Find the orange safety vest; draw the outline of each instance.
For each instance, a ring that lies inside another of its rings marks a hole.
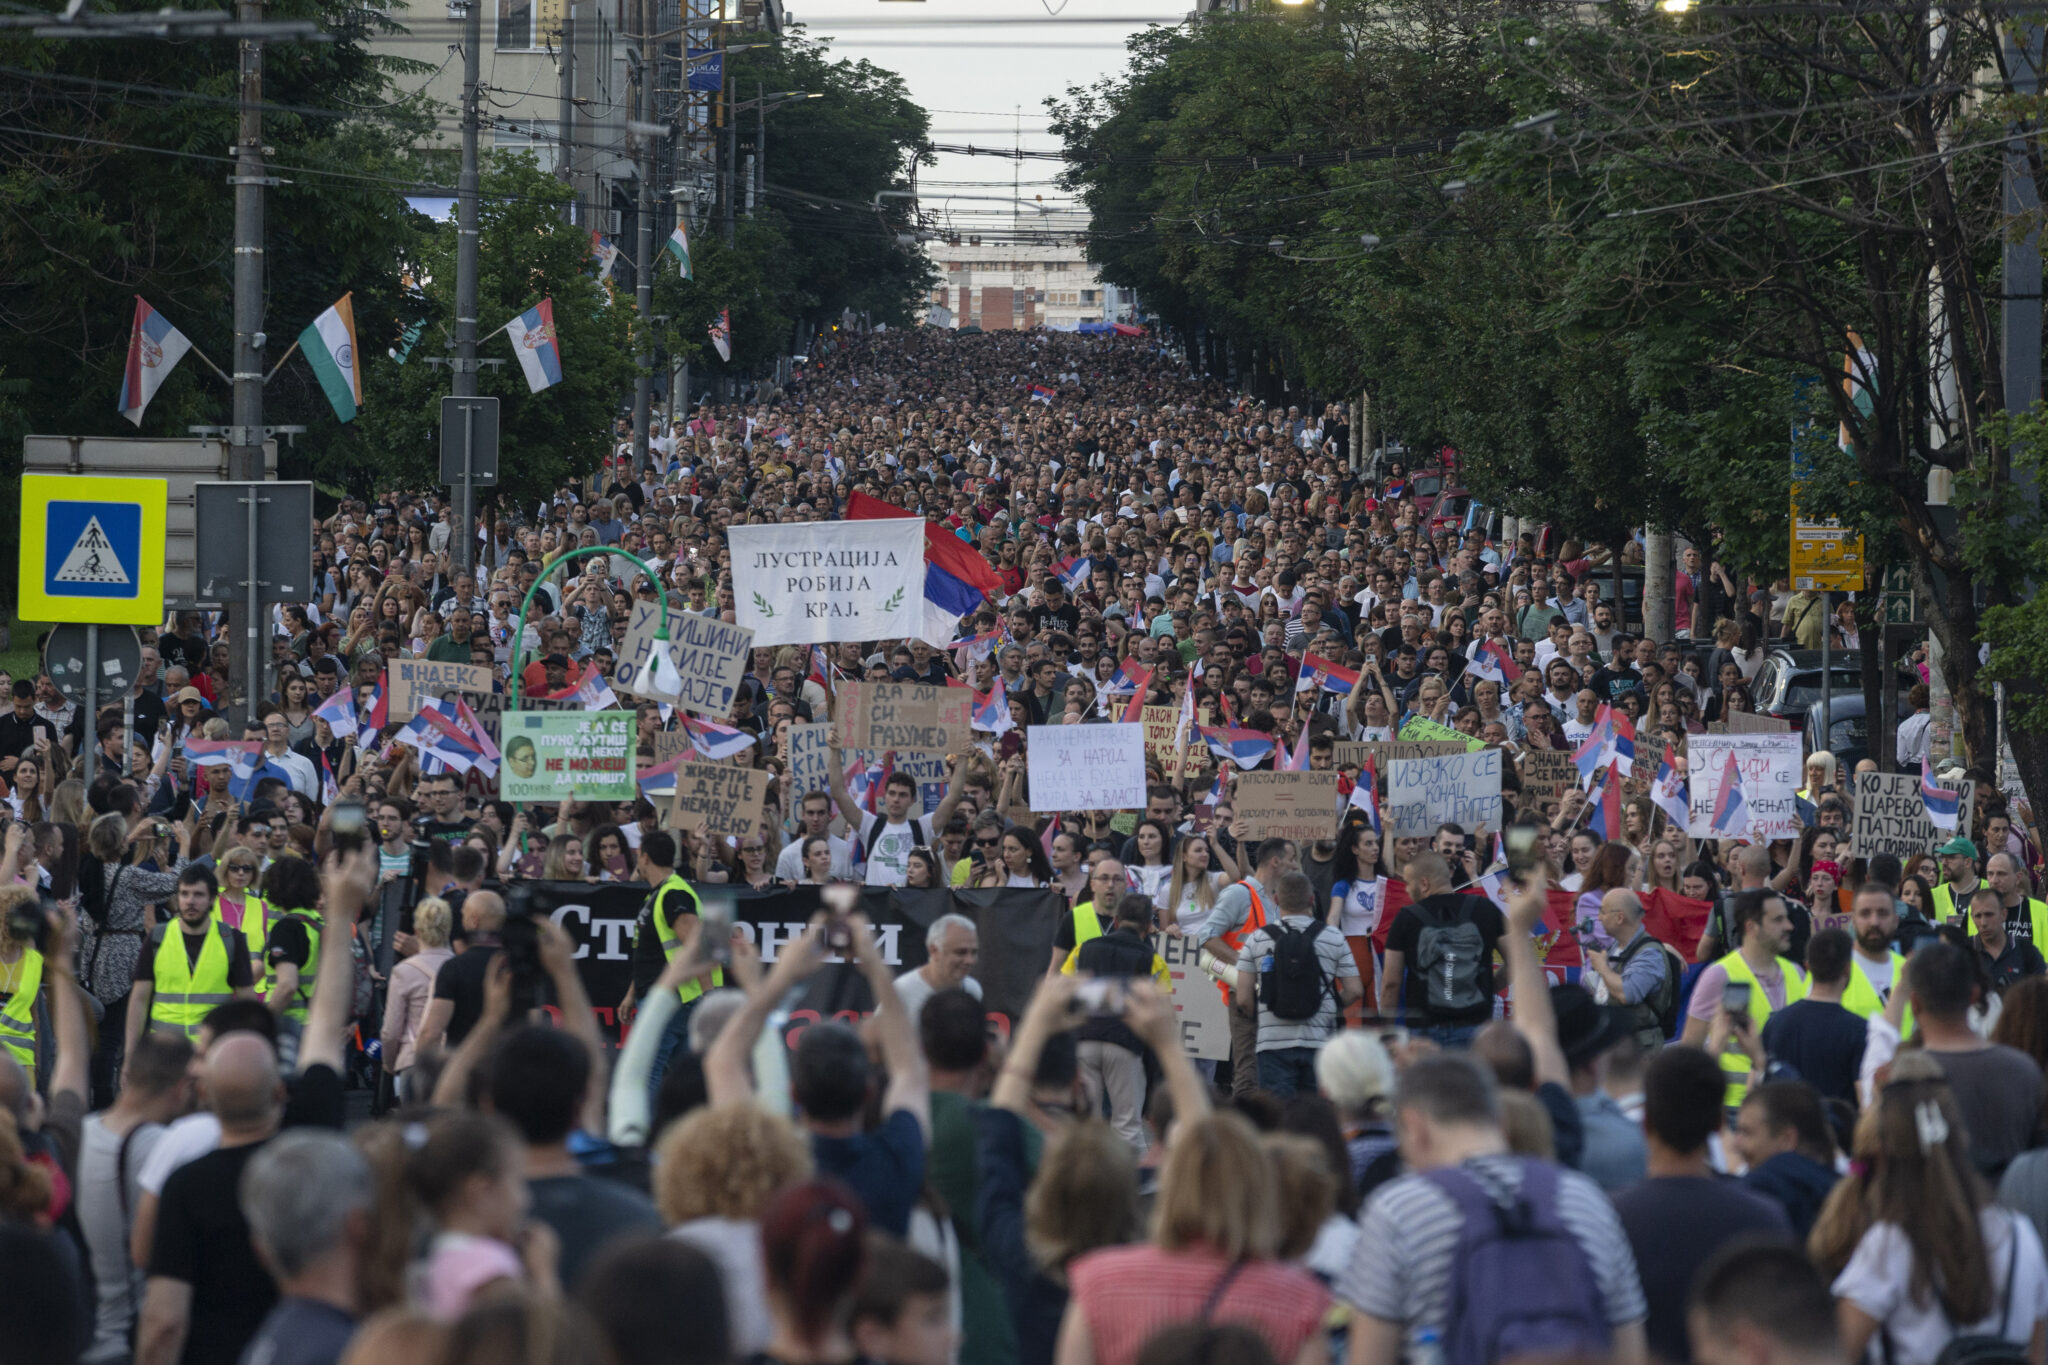
[[[1245,922],[1238,928],[1222,935],[1223,940],[1234,950],[1241,950],[1242,943],[1253,932],[1264,927],[1267,922],[1262,900],[1258,892],[1247,877],[1245,884],[1250,900],[1249,908]],[[1226,1009],[1232,1007],[1234,991],[1232,986],[1217,982]],[[1244,969],[1240,959],[1239,968]]]

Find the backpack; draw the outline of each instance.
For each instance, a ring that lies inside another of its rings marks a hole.
[[[1467,917],[1441,918],[1416,906],[1423,923],[1418,938],[1414,971],[1424,984],[1425,1010],[1432,1015],[1473,1014],[1490,1008],[1489,998],[1480,985],[1480,971],[1486,956],[1485,940],[1478,926]]]
[[[1660,1035],[1667,1040],[1678,1030],[1680,987],[1686,966],[1673,948],[1645,932],[1648,946],[1636,951],[1643,952],[1653,951],[1662,954],[1666,969],[1664,979],[1658,990],[1642,1003],[1653,1016]],[[1616,954],[1613,965],[1617,972],[1622,971],[1629,959],[1628,955]]]
[[[1488,1365],[1514,1357],[1605,1358],[1611,1335],[1603,1297],[1588,1256],[1564,1224],[1559,1211],[1560,1168],[1546,1161],[1509,1157],[1521,1169],[1520,1189],[1503,1199],[1463,1167],[1447,1167],[1423,1175],[1453,1200],[1461,1215],[1461,1228],[1447,1275],[1443,1365]]]
[[[1319,1013],[1330,987],[1321,963],[1316,941],[1322,925],[1313,922],[1306,928],[1289,926],[1277,921],[1265,927],[1273,942],[1269,966],[1260,972],[1258,996],[1259,1004],[1277,1019],[1296,1023],[1311,1020]]]

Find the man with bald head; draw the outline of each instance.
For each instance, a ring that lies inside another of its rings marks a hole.
[[[1601,900],[1599,917],[1603,930],[1619,946],[1613,953],[1589,949],[1585,960],[1606,987],[1610,1003],[1628,1007],[1637,1043],[1647,1054],[1661,1048],[1667,1035],[1667,1023],[1674,1022],[1678,980],[1661,945],[1644,927],[1644,907],[1635,892],[1623,888],[1608,891]]]
[[[421,1054],[442,1046],[450,1050],[460,1045],[481,1016],[484,999],[484,981],[489,963],[499,950],[506,909],[502,896],[494,892],[476,889],[463,898],[462,915],[468,945],[462,953],[444,963],[435,977],[434,995],[421,1026],[415,1050]]]

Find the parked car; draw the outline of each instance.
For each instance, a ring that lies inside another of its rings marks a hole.
[[[1860,761],[1872,756],[1865,700],[1860,692],[1852,696],[1837,694],[1830,699],[1827,741],[1821,742],[1822,705],[1817,700],[1808,708],[1802,719],[1802,746],[1804,755],[1824,749],[1835,756],[1840,766],[1838,785],[1847,786],[1846,774],[1853,772]]]
[[[1809,709],[1822,697],[1821,651],[1772,648],[1751,683],[1750,692],[1758,712],[1802,722]],[[1860,657],[1853,653],[1835,652],[1830,659],[1828,671],[1832,696],[1837,699],[1855,698],[1861,706],[1863,679]],[[1903,698],[1912,681],[1902,669],[1900,689]]]

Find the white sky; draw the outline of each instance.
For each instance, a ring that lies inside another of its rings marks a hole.
[[[934,142],[1057,151],[1058,144],[1047,128],[1043,100],[1123,69],[1127,56],[1123,41],[1150,20],[1176,25],[1195,7],[1191,0],[787,0],[788,13],[814,37],[831,39],[833,55],[866,60],[902,74],[912,97],[930,111]],[[1061,202],[1051,181],[1061,167],[1058,161],[941,154],[937,166],[919,170],[920,201],[928,213],[947,212],[963,227],[974,225],[977,213],[1007,218],[1013,205],[956,198],[947,205],[946,194],[1011,196],[1014,172],[1022,198]],[[1021,107],[1022,135],[1014,111]]]

